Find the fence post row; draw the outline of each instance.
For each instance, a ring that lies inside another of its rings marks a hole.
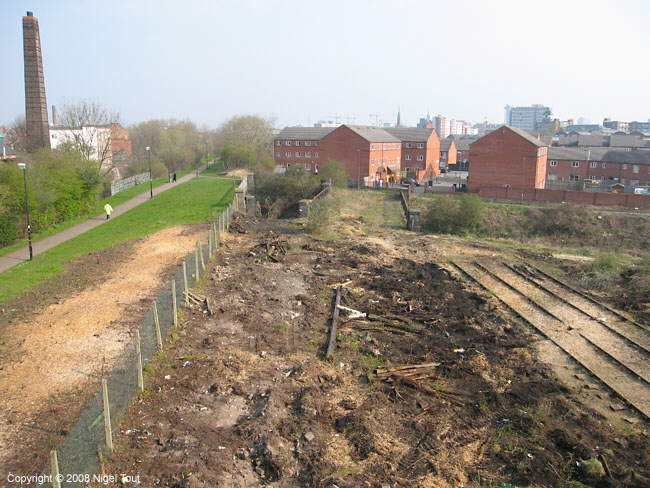
[[[195,282],[198,282],[200,277],[199,274],[199,269],[200,263],[199,265],[199,260],[198,241],[195,250],[195,270],[196,274],[195,278]]]
[[[201,269],[204,273],[205,272],[205,268],[204,255],[202,245],[200,242],[201,241],[197,241],[197,248],[199,253]]]
[[[177,306],[176,285],[175,276],[172,276],[171,292],[172,296],[172,311],[173,315],[172,319],[172,323],[174,327],[178,327],[178,310]]]
[[[186,261],[184,259],[183,264],[183,270],[184,290],[184,296],[186,305],[189,304],[188,288],[187,269]]]

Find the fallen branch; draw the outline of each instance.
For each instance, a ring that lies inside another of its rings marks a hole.
[[[326,355],[326,359],[331,359],[333,355],[336,344],[337,325],[339,316],[339,308],[341,296],[341,288],[340,286],[336,288],[336,294],[334,302],[331,323],[331,328],[329,341],[327,350]]]
[[[347,307],[340,305],[339,304],[338,308],[345,311],[349,313],[349,319],[353,319],[362,317],[366,317],[367,314],[363,312]]]

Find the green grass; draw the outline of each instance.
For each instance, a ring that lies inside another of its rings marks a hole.
[[[223,161],[217,161],[201,173],[203,175],[218,175],[223,174],[226,172],[224,166]]]
[[[162,229],[176,225],[203,222],[225,207],[234,197],[234,186],[232,181],[220,179],[205,178],[193,180],[170,189],[120,216],[113,219],[79,236],[37,256],[30,262],[25,262],[0,274],[0,303],[15,297],[21,293],[46,279],[63,271],[65,263],[90,252],[107,248],[115,244],[152,234]]]
[[[102,214],[104,205],[110,201],[111,207],[115,207],[145,192],[150,191],[149,181],[135,186],[129,189],[112,196],[104,198],[99,200],[91,212],[80,216],[74,219],[56,224],[34,235],[32,241],[36,242],[78,224],[87,220],[92,217]],[[27,239],[22,239],[11,245],[0,249],[0,256],[17,250],[27,245]],[[156,188],[169,182],[167,178],[159,178],[153,180],[153,187]],[[180,178],[191,171],[188,170],[177,173],[177,177]]]

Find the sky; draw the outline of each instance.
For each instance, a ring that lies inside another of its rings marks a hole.
[[[402,123],[414,125],[426,112],[474,122],[504,122],[504,105],[546,104],[559,119],[583,117],[594,124],[606,117],[621,121],[650,119],[650,1],[642,0],[349,0],[4,0],[0,1],[0,125],[24,113],[24,94],[21,17],[29,10],[39,19],[48,105],[61,105],[89,98],[120,114],[124,124],[157,118],[187,119],[212,128],[236,114],[254,114],[275,119],[276,126],[309,125],[322,119],[359,124],[394,121],[400,107]]]

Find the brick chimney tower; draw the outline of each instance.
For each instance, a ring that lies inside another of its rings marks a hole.
[[[50,142],[48,116],[42,60],[41,46],[38,20],[29,10],[23,18],[24,75],[25,79],[25,93],[27,145],[27,151],[33,151],[42,147],[50,148]]]

